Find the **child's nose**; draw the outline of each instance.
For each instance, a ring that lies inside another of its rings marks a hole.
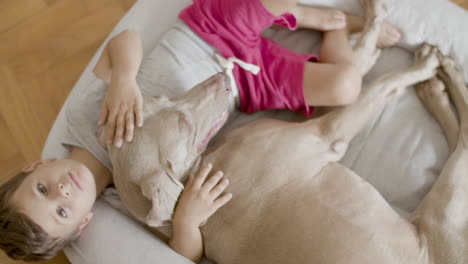
[[[70,193],[67,185],[66,187],[65,185],[61,183],[58,185],[59,189],[60,190],[58,190],[61,196],[68,198],[70,195]]]

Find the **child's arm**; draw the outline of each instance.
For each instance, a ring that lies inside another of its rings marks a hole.
[[[223,177],[223,173],[218,171],[205,182],[205,180],[212,167],[210,163],[200,171],[200,173],[196,176],[191,175],[179,200],[176,208],[173,220],[173,235],[169,242],[169,246],[178,253],[188,258],[196,263],[200,261],[203,255],[203,241],[199,226],[221,207],[229,201],[232,197],[231,193],[221,195],[229,183],[227,179]]]
[[[136,76],[142,60],[142,51],[141,38],[137,32],[129,30],[125,30],[112,38],[108,43],[103,52],[93,72],[100,78],[110,84],[105,98],[103,102],[99,120],[99,125],[106,125],[106,137],[109,143],[113,143],[117,147],[122,146],[124,136],[127,143],[132,140],[135,125],[139,127],[143,126],[142,107],[143,101],[141,93],[136,81]]]

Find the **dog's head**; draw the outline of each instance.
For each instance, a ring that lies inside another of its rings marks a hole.
[[[139,179],[140,186],[144,195],[152,201],[152,209],[147,217],[147,223],[153,226],[159,225],[172,219],[172,213],[179,195],[183,189],[181,183],[185,181],[190,171],[212,138],[224,124],[228,117],[228,107],[230,94],[229,79],[224,73],[219,73],[197,85],[180,97],[172,99],[164,97],[154,97],[145,102],[144,111],[145,119],[143,129],[133,143],[142,144],[146,146],[139,146],[139,153],[132,153],[139,156],[137,161],[152,169],[149,177]],[[153,153],[144,157],[145,153]]]

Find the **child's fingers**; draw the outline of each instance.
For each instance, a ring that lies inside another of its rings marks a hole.
[[[212,168],[212,164],[208,163],[209,164],[205,165],[197,175],[195,178],[194,183],[194,187],[199,188],[201,187],[205,180],[208,174],[211,170]]]
[[[189,173],[189,178],[187,182],[187,185],[191,184],[194,180],[194,175],[191,173]]]
[[[142,127],[143,125],[142,103],[141,100],[138,100],[136,106],[135,104],[135,109],[136,123],[138,127]]]
[[[184,193],[187,190],[191,190],[193,188],[195,180],[195,176],[191,173],[189,173],[188,179],[186,183],[185,184]]]
[[[123,142],[123,136],[125,128],[125,111],[123,110],[122,109],[117,117],[116,131],[115,136],[114,145],[118,148],[120,148],[122,146]]]
[[[231,200],[232,196],[232,193],[228,193],[215,200],[213,205],[216,212],[220,207],[224,206],[227,202]]]
[[[212,198],[214,199],[218,198],[218,197],[226,188],[229,184],[229,180],[226,178],[222,178],[218,183],[210,192],[210,196],[214,197]]]
[[[103,104],[101,110],[99,119],[98,124],[99,125],[101,126],[105,124],[107,120],[107,117],[109,112],[106,104]]]
[[[223,177],[223,173],[220,171],[218,171],[213,175],[204,183],[202,187],[204,192],[208,194],[211,192],[211,191],[218,183],[222,178]]]
[[[133,139],[134,127],[134,115],[133,111],[129,110],[126,114],[126,121],[125,134],[125,138],[127,142],[129,142]]]
[[[108,144],[113,144],[114,140],[115,128],[116,122],[117,112],[115,109],[111,109],[108,118],[106,128],[107,132]]]

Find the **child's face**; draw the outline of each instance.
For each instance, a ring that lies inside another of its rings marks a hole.
[[[62,237],[67,237],[77,229],[79,233],[92,217],[91,209],[96,197],[96,187],[93,175],[87,167],[77,161],[71,160],[57,160],[53,161],[39,161],[23,169],[23,171],[32,171],[21,184],[13,195],[10,201],[14,207],[31,218],[34,222],[40,226],[51,236],[57,238]]]

